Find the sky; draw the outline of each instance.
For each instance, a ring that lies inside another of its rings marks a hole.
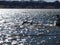
[[[46,0],[44,1],[50,2],[54,2],[56,0]],[[6,0],[8,1],[22,1],[20,0]],[[25,0],[27,1],[29,0]],[[36,1],[38,0],[34,0]],[[1,1],[3,0],[0,0]],[[5,1],[5,0],[4,0],[4,1]],[[59,1],[60,1],[60,0],[59,0]]]
[[[48,2],[53,2],[57,0],[44,0]],[[59,0],[59,1],[60,1],[60,0]]]

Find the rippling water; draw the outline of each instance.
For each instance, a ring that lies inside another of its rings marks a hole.
[[[60,41],[60,35],[59,37],[60,32],[60,28],[56,26],[56,15],[60,15],[60,9],[0,9],[0,45],[6,44],[9,45],[15,45],[13,44],[18,45],[59,45]]]

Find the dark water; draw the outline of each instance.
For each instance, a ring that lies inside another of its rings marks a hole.
[[[0,9],[0,45],[6,44],[7,45],[59,45],[60,43],[60,27],[57,27],[56,24],[56,18],[57,20],[56,15],[60,14],[60,10],[58,9]]]

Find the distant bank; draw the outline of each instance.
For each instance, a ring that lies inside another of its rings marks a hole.
[[[36,8],[43,9],[59,9],[60,7],[60,2],[57,1],[53,2],[35,2],[37,1],[33,2],[26,2],[28,1],[23,2],[19,1],[21,2],[17,1],[0,1],[0,8],[33,8],[38,9]]]

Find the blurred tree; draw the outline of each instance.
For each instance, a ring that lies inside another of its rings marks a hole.
[[[43,0],[37,0],[40,2],[46,2]]]
[[[43,2],[45,0],[39,0],[37,1]]]
[[[30,0],[31,3],[33,0]]]
[[[25,0],[20,0],[23,1]]]

